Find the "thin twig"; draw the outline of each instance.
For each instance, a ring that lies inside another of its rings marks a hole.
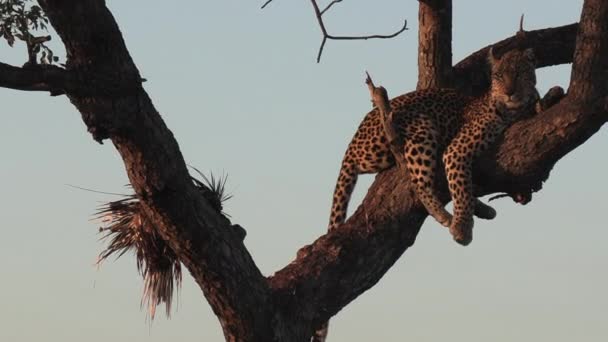
[[[126,197],[130,195],[119,193],[110,192],[100,191],[96,190],[82,187],[70,184],[65,184],[66,186],[81,190],[91,192],[102,194],[112,195],[117,196],[121,196]]]
[[[385,88],[381,86],[376,87],[373,82],[368,72],[366,70],[366,78],[365,83],[367,84],[372,102],[381,115],[383,123],[384,133],[389,143],[389,147],[399,167],[405,168],[405,161],[402,154],[398,151],[402,145],[393,127],[393,112],[387,92]]]
[[[316,0],[311,0],[315,13],[317,19],[322,32],[325,39],[328,35],[322,17],[322,13],[319,8],[317,3]]]
[[[324,46],[327,40],[327,36],[324,36],[321,43],[318,53],[317,58],[317,63],[321,62],[320,61],[321,56],[324,48]]]
[[[404,31],[408,29],[407,26],[407,20],[404,20],[404,24],[403,27],[394,33],[387,35],[378,35],[356,36],[338,36],[328,35],[327,39],[342,40],[356,40],[379,39],[387,39],[396,37],[398,35]]]
[[[321,14],[322,15],[334,5],[343,1],[344,0],[334,0],[326,6],[325,9],[324,9],[320,12]],[[273,0],[269,0],[271,1]]]
[[[267,5],[273,1],[274,0],[267,0],[261,7],[261,9],[264,9]]]
[[[494,200],[506,197],[512,197],[508,194],[506,193],[503,193],[496,195],[489,198],[488,202],[494,201]]]
[[[316,17],[323,35],[323,38],[318,52],[317,59],[317,63],[320,63],[321,56],[327,39],[338,40],[357,40],[380,39],[386,39],[393,38],[400,34],[407,29],[407,20],[405,20],[402,28],[396,32],[392,34],[386,35],[378,35],[356,36],[335,36],[328,33],[326,28],[322,17],[325,12],[331,7],[335,4],[340,2],[343,0],[333,0],[325,9],[321,10],[320,9],[316,1],[317,0],[311,0]]]

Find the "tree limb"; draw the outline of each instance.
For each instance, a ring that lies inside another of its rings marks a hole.
[[[539,68],[572,62],[576,36],[578,28],[578,23],[557,27],[530,31],[526,31],[525,36],[515,36],[504,39],[494,44],[485,47],[473,53],[456,64],[453,69],[453,75],[455,82],[455,86],[465,93],[475,96],[484,92],[489,87],[489,80],[487,71],[487,54],[490,47],[495,46],[495,51],[499,54],[516,47],[526,48],[530,47],[533,48],[537,61],[537,67]]]
[[[68,76],[65,70],[56,66],[44,65],[34,65],[22,68],[13,66],[0,62],[0,87],[26,91],[47,91],[54,95],[58,95],[63,94],[68,83]]]
[[[116,79],[113,73],[102,73],[92,70],[88,74],[86,78],[78,77],[78,73],[73,70],[67,70],[53,65],[43,64],[27,64],[23,67],[16,67],[0,62],[0,87],[18,90],[29,91],[49,91],[51,96],[55,96],[62,95],[68,92],[73,95],[84,96],[94,96],[119,97],[135,93],[141,88],[141,83],[146,80],[140,79],[135,82],[126,82]]]
[[[354,36],[338,36],[332,35],[328,33],[326,28],[322,17],[324,13],[337,3],[343,0],[332,1],[325,9],[321,10],[318,5],[316,0],[311,0],[319,26],[322,32],[323,36],[321,44],[318,52],[317,59],[317,63],[321,62],[320,61],[321,57],[325,44],[328,39],[335,40],[357,40],[380,39],[388,39],[393,38],[397,36],[407,29],[407,20],[405,20],[402,28],[395,32],[391,34],[385,35],[376,35]]]
[[[416,198],[414,189],[407,179],[407,175],[394,168],[378,175],[361,205],[345,224],[321,237],[298,253],[298,258],[269,279],[272,289],[286,291],[292,290],[300,293],[299,304],[318,314],[313,320],[316,324],[320,324],[335,314],[352,300],[376,283],[409,246],[413,244],[427,213]],[[602,96],[608,95],[605,79],[595,78],[594,91],[583,91],[583,96],[573,95],[578,93],[576,83],[571,85],[569,90],[574,92],[549,110],[512,126],[495,148],[484,155],[476,164],[474,172],[478,196],[500,191],[511,193],[517,190],[538,190],[547,177],[555,162],[588,139],[608,120],[608,113]],[[581,25],[593,30],[592,39],[588,37],[577,39],[576,51],[583,50],[587,57],[575,59],[573,70],[589,70],[586,60],[605,71],[608,63],[608,54],[603,43],[608,35],[608,5],[598,0],[586,0]],[[526,43],[540,51],[540,66],[570,62],[575,46],[571,32],[576,29],[576,24],[560,28],[540,30],[528,37]],[[483,66],[476,53],[459,63],[461,70],[466,66],[475,71]],[[552,49],[564,47],[566,51],[556,52],[556,56],[549,56]],[[440,193],[445,202],[450,199],[446,188]],[[467,77],[459,82],[467,86]],[[583,35],[592,35],[583,29]],[[601,96],[594,96],[597,91]],[[603,39],[602,44],[596,43]]]

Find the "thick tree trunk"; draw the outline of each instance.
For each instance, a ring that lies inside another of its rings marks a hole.
[[[452,0],[419,0],[418,65],[418,78],[417,89],[448,87],[452,85]]]
[[[123,159],[130,181],[148,216],[199,285],[219,320],[227,341],[305,341],[317,326],[328,319],[376,283],[408,247],[412,245],[427,214],[406,177],[395,168],[378,175],[362,204],[345,224],[301,249],[294,261],[269,278],[263,277],[229,221],[213,210],[192,184],[176,140],[164,123],[142,87],[139,73],[126,48],[117,25],[102,0],[39,0],[66,47],[68,58],[66,71],[60,68],[21,69],[0,63],[0,86],[18,89],[52,91],[55,95],[64,92],[79,111],[88,129],[97,141],[111,139]],[[575,45],[576,25],[527,33],[525,43],[536,48],[540,66],[574,61],[572,79],[567,97],[549,110],[511,127],[500,142],[477,163],[475,173],[480,195],[492,192],[528,192],[539,189],[555,162],[595,133],[608,119],[605,102],[608,91],[605,81],[608,68],[608,1],[586,0]],[[456,65],[454,80],[461,88],[475,92],[483,89],[484,81],[478,81],[485,64],[483,49]],[[428,70],[444,70],[428,72],[429,81],[420,88],[444,82],[446,60],[431,55]],[[444,188],[442,195],[446,202],[450,197]],[[505,40],[506,49],[511,40]]]
[[[67,49],[67,70],[79,79],[86,80],[98,88],[96,93],[89,96],[67,93],[70,100],[81,113],[85,123],[96,140],[111,139],[123,159],[129,179],[148,216],[198,283],[219,319],[228,340],[241,341],[273,341],[273,327],[269,318],[272,311],[268,286],[239,237],[229,229],[229,221],[216,213],[194,188],[177,143],[142,87],[140,75],[127,50],[117,25],[103,1],[95,0],[70,1],[54,0],[40,0],[41,4]],[[106,96],[113,88],[126,89],[122,95]]]

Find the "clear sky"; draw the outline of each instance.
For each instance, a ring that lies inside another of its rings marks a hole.
[[[326,18],[329,31],[335,34],[387,33],[399,28],[405,18],[411,28],[395,40],[327,43],[321,65],[314,62],[321,37],[309,1],[276,0],[265,10],[258,9],[264,1],[128,1],[108,0],[132,55],[146,81],[145,87],[179,142],[187,162],[205,171],[229,174],[228,189],[235,196],[226,205],[226,211],[249,232],[245,242],[263,273],[271,274],[293,259],[298,248],[322,234],[327,224],[331,195],[344,150],[364,114],[370,109],[369,93],[363,82],[365,69],[394,96],[414,89],[416,83],[417,1],[378,1],[348,0],[336,6]],[[584,145],[558,163],[544,187],[526,207],[504,199],[494,202],[499,216],[492,222],[477,221],[473,244],[465,248],[455,244],[446,230],[428,219],[415,244],[373,289],[362,295],[332,320],[331,341],[604,341],[608,340],[608,298],[606,204],[608,161],[605,153],[608,137],[605,127]],[[139,307],[142,284],[131,255],[105,263],[99,271],[93,264],[102,246],[96,223],[89,220],[99,204],[114,197],[75,190],[67,184],[120,193],[128,181],[121,161],[111,144],[99,145],[92,140],[74,107],[65,98],[0,89],[1,118],[0,131],[0,221],[0,341],[223,341],[220,326],[195,283],[188,275],[171,320],[159,315],[151,325]],[[567,24],[578,20],[582,1],[462,1],[454,1],[454,62],[481,47],[515,33],[520,14],[525,13],[525,28],[533,29]],[[556,84],[567,86],[570,67],[538,70],[541,93]],[[25,60],[25,50],[1,45],[0,60],[20,66]],[[373,179],[370,175],[359,182],[351,208],[355,208]]]

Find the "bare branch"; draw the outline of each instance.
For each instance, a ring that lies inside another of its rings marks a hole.
[[[326,6],[320,13],[322,15],[327,11],[334,5],[343,1],[344,0],[334,0]]]
[[[398,143],[396,143],[397,135],[392,125],[393,117],[392,107],[386,89],[382,86],[376,87],[368,72],[366,70],[366,78],[365,83],[367,84],[372,102],[382,115],[384,131],[392,151],[399,161]]]
[[[261,7],[261,9],[263,9],[273,1],[274,0],[267,0]]]
[[[328,39],[339,40],[356,40],[379,39],[386,39],[393,38],[397,36],[404,31],[408,29],[407,26],[407,20],[404,20],[404,24],[402,28],[401,28],[397,31],[391,34],[385,35],[381,35],[375,34],[377,35],[357,36],[338,36],[328,35],[327,37]]]
[[[318,51],[317,58],[317,63],[319,63],[325,44],[327,40],[327,36],[325,34],[324,37],[323,36],[322,41],[320,47]]]
[[[328,35],[327,31],[325,27],[324,22],[322,18],[322,14],[316,2],[316,0],[311,0],[312,5],[315,12],[315,15],[317,19],[321,30],[324,36],[324,39],[326,39]]]
[[[335,36],[328,33],[325,26],[322,16],[330,7],[337,3],[341,2],[343,0],[335,0],[330,3],[324,10],[320,10],[316,0],[311,0],[316,17],[323,35],[323,38],[319,50],[317,57],[317,63],[319,63],[327,39],[338,40],[357,40],[380,39],[388,39],[393,38],[397,36],[407,29],[407,20],[404,20],[404,24],[403,27],[394,33],[386,35],[377,35],[355,36]]]

